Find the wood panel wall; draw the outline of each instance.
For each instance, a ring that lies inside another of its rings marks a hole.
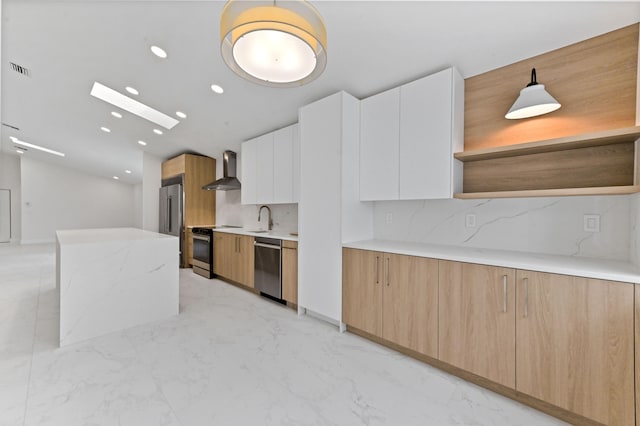
[[[465,151],[575,135],[585,133],[634,126],[636,114],[636,97],[639,25],[635,24],[615,31],[521,61],[465,80]],[[506,120],[504,116],[529,81],[532,68],[536,68],[538,80],[562,105],[560,109],[547,115],[521,120]]]

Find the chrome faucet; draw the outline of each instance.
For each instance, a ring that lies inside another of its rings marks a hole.
[[[262,205],[259,209],[258,220],[259,223],[261,219],[261,212],[263,208],[266,208],[268,212],[268,230],[272,230],[273,224],[272,217],[272,213],[270,207],[266,205]]]

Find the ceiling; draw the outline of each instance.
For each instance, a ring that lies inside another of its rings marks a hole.
[[[328,37],[328,64],[323,76],[305,86],[287,89],[263,87],[241,80],[226,67],[219,53],[219,19],[224,1],[106,1],[4,0],[2,4],[2,121],[21,130],[1,126],[0,153],[16,155],[10,136],[66,153],[64,159],[30,149],[23,155],[109,178],[119,176],[121,182],[138,183],[142,178],[142,150],[164,159],[183,152],[195,152],[220,158],[223,149],[239,150],[242,141],[296,122],[298,107],[343,89],[360,99],[453,65],[457,67],[465,78],[640,21],[640,2],[554,2],[312,1],[326,22]],[[95,80],[123,93],[126,86],[133,86],[141,93],[134,98],[173,117],[179,109],[189,116],[160,136],[153,133],[154,124],[125,112],[120,120],[109,113],[118,109],[88,95]],[[149,51],[151,44],[166,49],[169,58],[160,60]],[[8,68],[11,61],[31,70],[28,78]],[[209,87],[215,82],[226,90],[219,96]],[[530,76],[512,76],[526,84]],[[99,130],[102,125],[111,129],[110,134]],[[137,144],[138,139],[149,143],[145,148]]]

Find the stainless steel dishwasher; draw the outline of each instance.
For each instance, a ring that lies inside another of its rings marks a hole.
[[[261,237],[256,237],[254,244],[255,256],[254,287],[264,296],[282,302],[281,267],[281,240],[277,239]]]

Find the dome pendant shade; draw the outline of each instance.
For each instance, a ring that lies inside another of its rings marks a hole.
[[[293,87],[305,84],[315,79],[323,72],[326,65],[326,31],[322,19],[316,10],[307,1],[286,1],[278,2],[229,0],[225,5],[221,18],[221,53],[226,64],[236,73],[247,80],[260,84],[275,87]]]
[[[536,77],[535,67],[532,71],[532,78],[530,83],[525,88],[520,91],[520,95],[505,116],[508,119],[519,119],[532,117],[549,113],[560,108],[561,104],[546,91],[544,85],[536,82]]]

